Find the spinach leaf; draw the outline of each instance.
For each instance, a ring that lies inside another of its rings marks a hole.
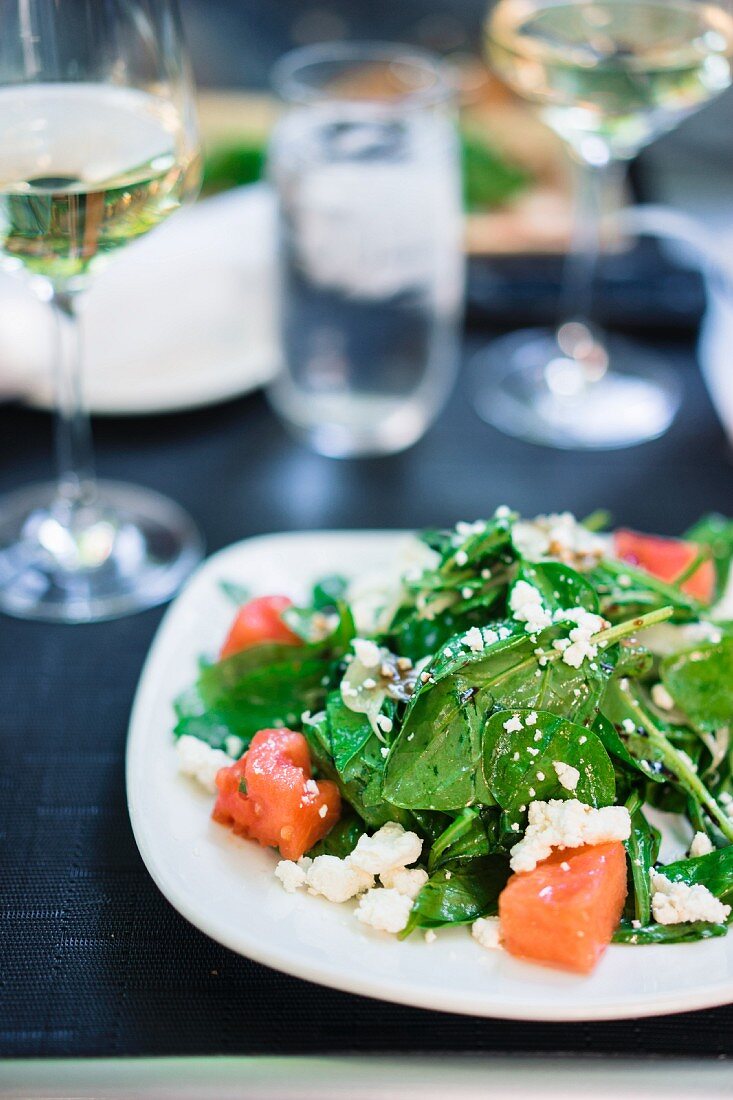
[[[563,563],[551,561],[533,564],[523,560],[518,570],[514,584],[521,580],[530,584],[541,592],[545,608],[551,611],[562,609],[581,607],[594,613],[598,612],[598,597],[592,585],[579,573]]]
[[[483,716],[494,707],[546,709],[580,722],[593,713],[612,665],[613,652],[604,651],[602,662],[584,662],[579,670],[567,665],[552,648],[552,641],[563,633],[559,627],[551,627],[534,640],[525,633],[505,637],[477,653],[452,650],[449,658],[443,653],[430,672],[437,682],[420,685],[410,704],[399,735],[390,754],[385,775],[384,798],[398,806],[456,811],[476,802],[489,805],[494,801],[481,777],[480,765]],[[552,654],[549,658],[538,657],[537,648]]]
[[[299,724],[302,712],[322,707],[335,664],[345,653],[354,635],[354,625],[349,609],[342,608],[336,630],[322,642],[298,646],[266,643],[249,648],[202,669],[195,688],[182,694],[176,702],[178,721],[174,732],[177,737],[187,732],[200,737],[215,747],[222,747],[226,736],[234,733],[247,743],[258,730],[280,725],[289,726]]]
[[[314,585],[312,596],[312,605],[314,609],[322,611],[337,608],[344,602],[348,584],[347,578],[336,573],[322,578]]]
[[[702,608],[700,603],[673,585],[657,579],[645,570],[637,568],[625,561],[603,560],[588,574],[588,580],[599,595],[602,615],[615,622],[620,613],[625,618],[637,612],[644,612],[669,607],[673,609],[672,620],[677,622],[698,618]]]
[[[733,722],[733,637],[725,637],[719,643],[701,645],[691,651],[670,656],[663,661],[661,667],[662,682],[674,699],[675,703],[697,729],[706,733],[713,733],[721,727],[729,727]]]
[[[701,884],[722,901],[729,905],[733,900],[733,844],[726,847],[696,858],[684,859],[658,868],[670,881],[683,882],[689,885]]]
[[[471,807],[460,812],[433,841],[430,851],[428,868],[431,872],[444,863],[452,865],[502,850],[500,822],[500,818],[496,808],[478,807]]]
[[[364,832],[364,822],[357,816],[347,810],[324,838],[317,843],[307,854],[313,858],[320,855],[332,855],[342,859],[351,853],[360,837]]]
[[[326,705],[325,730],[320,736],[326,738],[332,778],[336,780],[344,798],[367,824],[376,827],[388,821],[397,821],[409,828],[413,822],[411,815],[401,812],[385,802],[382,796],[382,784],[385,762],[382,750],[385,746],[374,733],[366,716],[354,713],[344,705],[340,692],[334,691],[328,697]]]
[[[487,784],[502,809],[515,821],[519,821],[527,805],[535,799],[576,798],[589,805],[600,806],[613,804],[615,796],[615,781],[613,765],[600,739],[590,730],[552,713],[502,710],[492,715],[486,725],[483,744],[483,767]],[[579,770],[580,776],[576,789],[569,790],[562,786],[554,766],[555,762],[567,764]],[[528,714],[537,716],[534,724],[527,724]],[[516,721],[522,722],[522,729],[511,728]]]
[[[726,935],[728,929],[726,924],[717,924],[706,922],[692,922],[673,925],[666,925],[651,923],[641,927],[634,927],[629,920],[624,919],[615,931],[612,942],[620,944],[661,944],[688,943]]]
[[[625,843],[633,887],[633,917],[644,926],[649,924],[651,916],[650,871],[658,856],[662,834],[650,824],[641,810],[641,799],[637,797],[632,800],[632,805],[627,804],[631,812],[631,835]]]
[[[448,924],[464,924],[471,923],[482,916],[496,913],[499,895],[505,886],[510,873],[508,857],[500,854],[479,857],[461,865],[441,868],[433,874],[417,896],[406,928],[401,937],[406,936],[416,928],[436,928]]]
[[[477,707],[474,689],[458,677],[452,677],[438,684],[436,689],[423,695],[422,700],[405,721],[388,757],[383,788],[384,797],[396,805],[410,808],[440,810],[460,810],[486,793],[480,781],[481,733],[482,717]]]
[[[661,766],[661,754],[657,753],[642,732],[638,731],[635,724],[633,734],[623,729],[623,719],[630,717],[623,705],[623,696],[619,702],[615,687],[615,681],[611,682],[601,705],[607,706],[619,723],[618,729],[602,712],[597,715],[592,728],[610,754],[629,769],[637,771],[647,779],[663,784],[667,778]],[[648,762],[651,760],[660,764],[658,768]],[[619,728],[623,730],[623,737],[619,732]]]

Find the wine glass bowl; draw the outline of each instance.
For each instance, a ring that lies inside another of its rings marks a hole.
[[[487,54],[499,76],[562,138],[570,154],[577,180],[573,238],[567,262],[561,322],[557,331],[529,329],[498,340],[476,358],[474,371],[475,405],[481,417],[508,433],[553,446],[584,449],[626,446],[659,436],[669,427],[680,403],[680,384],[659,357],[642,345],[603,334],[592,320],[594,275],[602,244],[601,221],[614,174],[640,149],[726,89],[733,79],[733,19],[727,2],[699,0],[498,0],[487,21]]]
[[[58,475],[56,483],[22,489],[0,501],[0,609],[18,616],[63,621],[86,621],[115,617],[168,599],[199,560],[203,545],[194,524],[178,506],[147,490],[94,479],[89,422],[83,403],[78,308],[91,279],[123,248],[154,228],[198,192],[200,166],[193,89],[174,0],[0,0],[3,28],[0,57],[0,264],[23,277],[54,311],[58,323],[56,448]]]

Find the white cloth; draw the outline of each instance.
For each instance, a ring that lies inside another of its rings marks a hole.
[[[83,306],[86,385],[89,407],[100,412],[149,412],[188,407],[244,392],[270,379],[277,365],[275,322],[275,237],[273,197],[265,184],[241,188],[202,201],[178,213],[151,234],[123,250],[93,282]],[[41,405],[51,402],[51,369],[54,331],[49,309],[37,301],[24,280],[0,273],[0,391],[21,393]]]

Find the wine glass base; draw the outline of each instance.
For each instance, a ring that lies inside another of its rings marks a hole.
[[[70,526],[61,520],[56,484],[36,484],[0,499],[0,611],[16,617],[66,623],[90,622],[113,619],[163,603],[172,597],[202,558],[203,538],[188,514],[171,500],[147,489],[109,481],[99,481],[93,499],[75,510]]]
[[[472,369],[474,404],[479,416],[502,432],[531,442],[564,449],[615,449],[635,445],[661,436],[670,427],[681,401],[681,388],[674,374],[651,351],[630,341],[615,337],[608,337],[609,368],[598,380],[579,387],[577,367],[563,358],[553,331],[529,328],[498,339],[474,358]]]

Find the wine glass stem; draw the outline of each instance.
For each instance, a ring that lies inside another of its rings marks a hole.
[[[560,313],[562,322],[575,321],[589,329],[593,312],[594,288],[599,260],[602,250],[602,225],[604,213],[616,199],[615,161],[599,166],[573,159],[575,180],[573,224],[570,246],[564,270]],[[601,343],[598,334],[594,329],[594,343]]]
[[[81,327],[77,307],[78,294],[54,288],[51,299],[51,304],[55,314],[57,329],[57,353],[55,378],[56,400],[55,446],[56,454],[59,504],[67,509],[90,499],[94,490],[94,470],[90,419],[84,403],[83,390]]]

